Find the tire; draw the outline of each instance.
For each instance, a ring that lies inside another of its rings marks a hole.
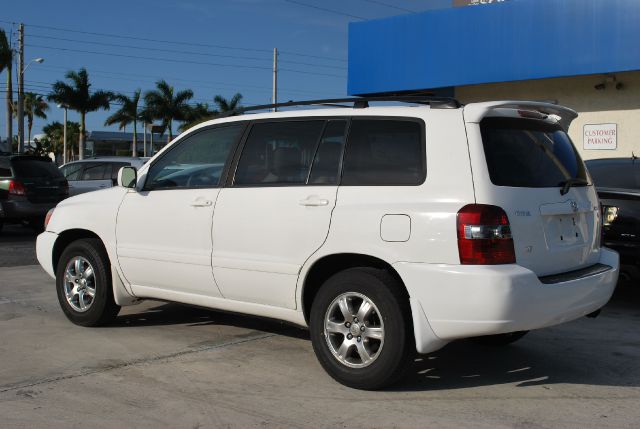
[[[82,326],[98,326],[106,324],[113,320],[121,308],[114,302],[109,258],[100,239],[79,239],[71,243],[65,248],[59,260],[56,272],[56,284],[58,300],[65,315],[73,323]],[[71,299],[66,299],[68,291]],[[91,267],[93,276],[89,271]]]
[[[477,337],[473,338],[473,341],[479,344],[488,346],[499,347],[508,345],[517,341],[527,334],[529,331],[519,331],[515,332],[493,335]]]
[[[373,390],[389,386],[401,378],[415,349],[408,299],[401,284],[386,271],[372,268],[351,268],[335,274],[324,283],[313,301],[310,316],[310,336],[315,353],[320,363],[330,376],[343,385],[358,389]],[[354,318],[365,302],[369,303],[370,311],[360,313],[362,321]],[[347,317],[340,306],[341,301],[348,304]],[[382,334],[382,339],[375,338]],[[352,321],[347,325],[349,317]],[[363,348],[366,353],[359,351]]]

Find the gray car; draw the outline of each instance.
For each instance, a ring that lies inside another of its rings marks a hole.
[[[117,157],[99,157],[70,162],[60,167],[61,172],[65,176],[69,183],[69,192],[70,196],[77,195],[83,193],[111,187],[115,184],[118,172],[123,166],[133,166],[138,170],[149,158]]]

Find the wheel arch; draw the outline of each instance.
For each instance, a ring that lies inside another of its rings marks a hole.
[[[66,230],[60,233],[54,244],[52,251],[52,257],[53,273],[57,271],[58,264],[64,250],[69,244],[77,240],[87,238],[95,238],[101,241],[102,245],[106,248],[104,241],[99,235],[92,231],[86,229],[77,228]]]
[[[314,299],[323,283],[333,275],[340,271],[350,268],[363,267],[384,269],[399,282],[408,303],[409,299],[409,294],[403,280],[399,274],[390,263],[378,257],[366,254],[354,253],[336,253],[322,256],[313,262],[306,271],[302,284],[300,296],[300,301],[305,321],[308,325],[311,306]]]

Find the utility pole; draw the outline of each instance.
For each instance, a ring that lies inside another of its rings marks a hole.
[[[19,53],[18,68],[18,110],[17,114],[18,122],[18,152],[23,153],[25,148],[24,135],[24,79],[23,81],[24,73],[24,24],[20,23],[18,31],[19,39],[19,44],[18,55]]]
[[[146,157],[147,157],[147,124],[145,120],[143,123],[144,128],[143,141],[143,156]]]
[[[63,136],[63,164],[67,164],[67,120],[68,122],[67,115],[67,111],[68,107],[64,104],[64,115]]]
[[[273,88],[272,101],[274,105],[277,104],[277,83],[278,63],[277,65],[278,59],[278,55],[277,48],[274,48],[273,53]],[[277,107],[274,107],[272,111],[277,112]]]
[[[9,44],[11,55],[11,60],[9,65],[7,68],[7,91],[6,96],[7,132],[7,136],[8,152],[13,152],[13,92],[12,71],[14,62],[13,39],[12,41],[13,25],[9,34]]]

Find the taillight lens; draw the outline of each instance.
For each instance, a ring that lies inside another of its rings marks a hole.
[[[47,212],[47,213],[45,217],[44,224],[44,229],[46,230],[47,227],[54,212],[54,207]]]
[[[21,182],[14,180],[10,180],[9,183],[8,193],[11,195],[22,196],[26,195],[26,190],[24,186]]]
[[[516,262],[514,247],[509,221],[507,215],[500,207],[490,205],[472,204],[464,207],[457,213],[457,229],[459,256],[461,264],[474,265],[484,265],[507,264]]]

